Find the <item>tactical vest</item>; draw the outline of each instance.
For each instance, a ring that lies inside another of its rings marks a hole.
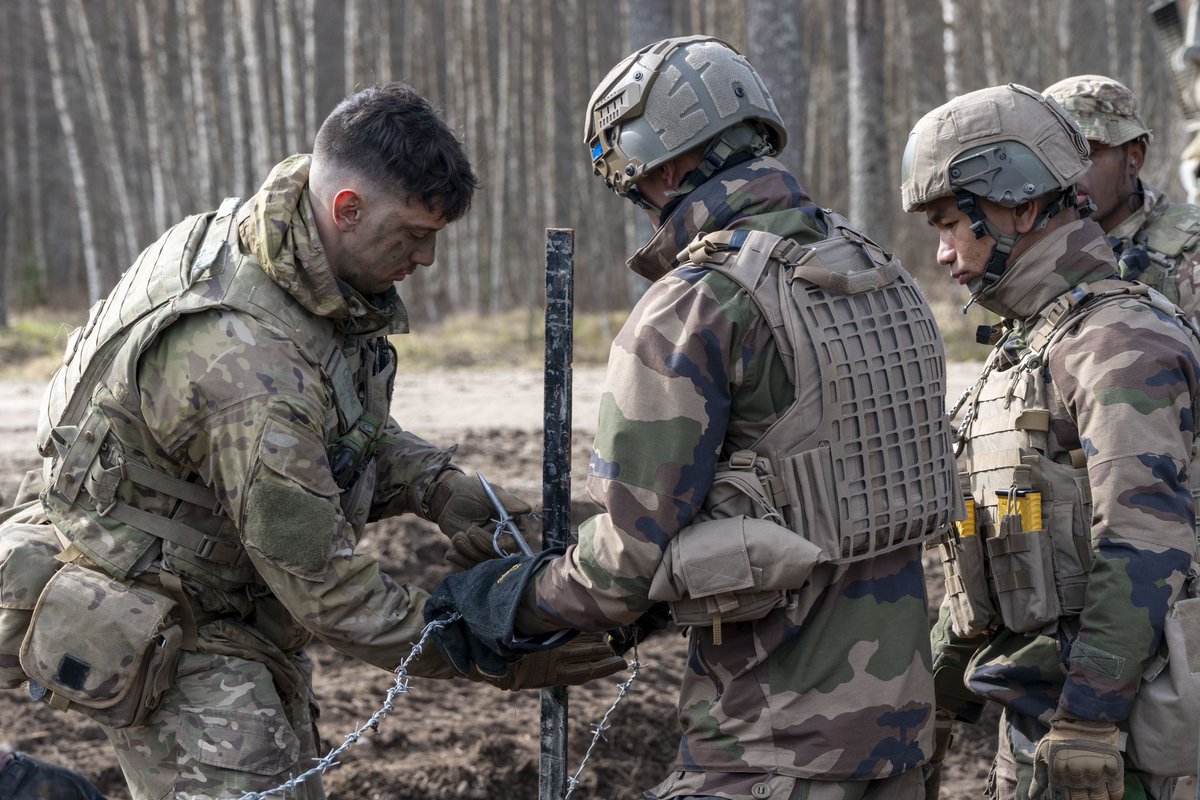
[[[1084,451],[1052,451],[1047,383],[1042,376],[1052,347],[1088,317],[1108,304],[1139,300],[1190,325],[1167,298],[1146,286],[1108,278],[1091,284],[1080,284],[1058,298],[1028,326],[1021,342],[1011,333],[992,350],[979,379],[958,404],[967,407],[958,432],[963,470],[960,477],[966,497],[966,519],[958,523],[956,534],[940,545],[954,630],[959,636],[970,637],[1002,625],[1015,632],[1034,632],[1084,608],[1091,560],[1092,499]]]
[[[146,457],[156,442],[140,415],[137,373],[140,358],[165,328],[184,315],[226,308],[249,315],[266,329],[293,342],[301,356],[319,371],[331,389],[337,418],[328,442],[331,465],[337,463],[343,515],[359,529],[365,523],[375,480],[372,455],[387,418],[395,356],[385,339],[348,336],[339,331],[332,320],[313,315],[239,250],[235,221],[238,199],[229,198],[213,213],[187,217],[143,252],[106,299],[94,306],[85,325],[70,336],[63,363],[50,383],[39,421],[38,449],[45,458],[43,503],[53,523],[69,538],[75,551],[116,580],[128,581],[161,562],[163,579],[178,574],[225,592],[236,592],[257,579],[235,529],[214,493],[183,465],[161,466]]]
[[[833,212],[820,212],[831,234],[824,240],[806,246],[764,231],[720,231],[697,239],[686,252],[689,261],[727,276],[746,290],[768,323],[793,386],[815,359],[820,371],[822,406],[820,410],[796,402],[747,450],[733,455],[706,501],[705,513],[711,515],[731,480],[763,485],[759,516],[777,515],[786,527],[818,547],[829,562],[850,563],[919,543],[943,532],[960,506],[949,425],[944,406],[945,366],[942,345],[931,311],[900,263]],[[821,420],[814,431],[811,421],[818,412]]]
[[[1178,283],[1178,270],[1183,254],[1200,245],[1200,207],[1185,203],[1152,210],[1141,228],[1130,238],[1110,239],[1118,260],[1118,272],[1125,280],[1136,280],[1153,288],[1178,305],[1181,299]]]

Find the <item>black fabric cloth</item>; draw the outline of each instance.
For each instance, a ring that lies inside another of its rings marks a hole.
[[[542,637],[514,637],[515,618],[526,587],[544,562],[562,554],[564,548],[553,548],[531,556],[520,555],[483,562],[469,570],[449,575],[432,592],[425,606],[424,613],[427,622],[447,618],[454,612],[461,614],[462,618],[433,632],[432,638],[445,660],[463,675],[470,673],[473,667],[488,676],[497,677],[504,675],[509,664],[527,654],[556,647],[569,641],[577,632],[548,634]]]
[[[87,778],[68,769],[54,765],[17,752],[12,761],[0,771],[0,800],[106,800]]]
[[[607,631],[609,645],[617,655],[622,656],[630,649],[656,634],[672,625],[669,605],[665,602],[660,602],[653,605],[631,624]]]

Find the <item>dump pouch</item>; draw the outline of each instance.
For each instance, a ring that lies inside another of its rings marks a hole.
[[[1143,681],[1136,694],[1126,726],[1129,734],[1125,755],[1135,767],[1151,774],[1167,777],[1195,776],[1200,753],[1200,644],[1200,567],[1194,564],[1188,587],[1168,615],[1159,654],[1143,673]]]
[[[685,528],[672,541],[651,583],[649,599],[669,602],[674,620],[682,626],[718,627],[723,623],[757,620],[787,603],[788,591],[801,588],[817,564],[825,560],[819,548],[786,528],[768,520],[740,516],[702,521]]]
[[[47,524],[20,521],[28,518],[30,514],[21,514],[0,528],[0,689],[15,689],[28,679],[19,661],[21,645],[28,630],[36,603],[45,586],[63,564],[56,557],[62,548],[53,527]],[[42,517],[40,504],[35,503],[36,508],[31,509],[37,516]]]
[[[1017,530],[1001,521],[999,535],[985,542],[1001,618],[1005,626],[1015,632],[1021,633],[1034,631],[1058,619],[1061,611],[1054,582],[1053,561],[1053,548],[1050,537],[1045,530]]]
[[[21,665],[31,680],[31,694],[59,710],[77,710],[105,726],[116,728],[139,725],[149,717],[173,681],[183,636],[174,599],[138,586],[129,586],[72,562],[54,574],[39,598],[20,652]]]

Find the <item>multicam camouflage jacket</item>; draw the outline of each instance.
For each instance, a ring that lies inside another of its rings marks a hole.
[[[1157,652],[1169,608],[1181,591],[1196,548],[1193,501],[1187,482],[1200,392],[1200,353],[1194,336],[1176,318],[1169,301],[1150,302],[1145,290],[1112,280],[1116,267],[1100,227],[1090,220],[1078,220],[1053,231],[1014,260],[991,294],[978,302],[1004,317],[1012,328],[998,345],[975,391],[1000,403],[1036,396],[1047,406],[1027,412],[1027,429],[1038,431],[1045,450],[1021,461],[1049,473],[1067,474],[1085,504],[1048,495],[1027,527],[1036,542],[1045,542],[1064,517],[1068,535],[1077,526],[1084,570],[1074,572],[1084,586],[1050,586],[1051,605],[1063,608],[1048,623],[1017,632],[1005,621],[972,638],[957,636],[950,622],[955,616],[949,593],[933,635],[935,665],[939,675],[939,703],[969,721],[974,713],[966,693],[942,692],[941,671],[965,670],[966,687],[974,694],[1048,725],[1055,712],[1074,718],[1119,722],[1128,716],[1144,667]],[[975,443],[1004,432],[982,405],[978,414],[963,421],[964,455],[958,466],[971,477],[975,494],[997,485],[981,478],[1006,454]],[[1031,344],[1044,321],[1086,299],[1092,286],[1116,286],[1115,293],[1073,316],[1043,351]],[[974,501],[995,507],[997,499],[977,496]],[[992,493],[1014,503],[1012,489]],[[988,549],[994,558],[1009,548]],[[996,590],[1012,591],[1016,582]]]
[[[1171,203],[1162,190],[1142,181],[1143,205],[1109,233],[1109,240],[1120,257],[1132,246],[1144,246],[1149,258],[1145,271],[1137,276],[1138,280],[1160,291],[1181,308],[1193,322],[1200,324],[1200,207],[1186,203]]]
[[[367,519],[420,511],[421,496],[452,455],[402,430],[386,413],[392,382],[372,381],[390,351],[381,335],[405,327],[404,309],[393,289],[381,297],[364,298],[335,279],[318,240],[307,189],[309,156],[294,156],[276,166],[258,193],[224,221],[226,236],[209,214],[187,219],[146,250],[79,334],[59,375],[82,376],[53,384],[85,402],[82,413],[51,399],[43,428],[67,424],[76,413],[109,429],[99,436],[79,435],[100,450],[86,465],[82,492],[64,492],[72,447],[53,455],[47,513],[85,559],[122,581],[177,575],[200,626],[198,649],[282,663],[315,633],[333,647],[389,670],[401,662],[423,626],[424,591],[392,582],[372,556],[356,552]],[[340,485],[331,469],[329,449],[355,426],[359,398],[380,392],[385,434],[372,458]],[[203,548],[171,540],[172,521],[205,535]],[[94,353],[114,352],[106,341],[120,343],[109,367]],[[426,674],[449,674],[446,667],[427,659]],[[47,440],[75,430],[69,425],[46,432]]]
[[[675,254],[698,234],[725,229],[766,230],[807,244],[826,237],[803,207],[807,200],[796,180],[773,159],[755,159],[725,170],[687,196],[629,266],[656,280],[638,304],[612,346],[587,489],[606,511],[581,524],[578,543],[536,577],[536,601],[518,617],[518,630],[531,635],[564,626],[599,631],[632,622],[650,606],[650,583],[671,542],[696,516],[710,489],[718,463],[753,444],[799,396],[819,398],[817,365],[791,384],[769,327],[745,290],[724,275],[693,265],[676,266]],[[722,642],[714,642],[713,628],[692,627],[678,706],[682,735],[674,775],[653,791],[654,796],[718,795],[735,799],[761,796],[763,782],[778,796],[788,796],[797,779],[864,780],[892,776],[925,762],[930,752],[933,716],[926,603],[918,545],[845,566],[819,565],[792,603],[756,621],[723,625]],[[822,414],[813,411],[814,430]]]

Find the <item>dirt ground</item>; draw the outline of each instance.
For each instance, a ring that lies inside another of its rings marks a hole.
[[[537,692],[505,693],[459,681],[415,681],[377,732],[357,742],[324,781],[331,800],[434,798],[537,798],[539,730]],[[527,497],[540,499],[542,394],[540,373],[533,371],[491,373],[444,371],[400,376],[393,413],[404,426],[440,444],[459,442],[458,462]],[[641,647],[642,674],[612,719],[611,729],[582,774],[575,798],[634,798],[667,775],[678,738],[674,713],[675,677],[685,654],[685,640],[675,631],[659,635]],[[89,776],[110,799],[129,798],[120,771],[99,728],[80,716],[60,714],[16,691],[0,692],[0,740],[32,755],[72,767]],[[322,707],[320,725],[327,749],[338,744],[377,709],[392,681],[391,674],[357,663],[318,643],[310,647],[316,667],[315,688]],[[447,572],[441,535],[428,522],[401,519],[378,524],[365,543],[393,577],[430,588]],[[0,382],[0,493],[11,498],[21,473],[37,464],[32,452],[40,384]],[[980,725],[963,729],[948,762],[941,798],[955,800],[980,797],[993,746],[996,715],[991,709]],[[573,469],[576,523],[595,508],[581,493],[602,382],[602,369],[575,370]],[[569,773],[574,773],[591,737],[591,729],[616,697],[621,675],[570,690]],[[974,377],[977,364],[952,365],[949,392],[952,401]],[[929,562],[930,599],[940,598],[940,567]],[[1177,797],[1195,797],[1195,789],[1181,789]]]

